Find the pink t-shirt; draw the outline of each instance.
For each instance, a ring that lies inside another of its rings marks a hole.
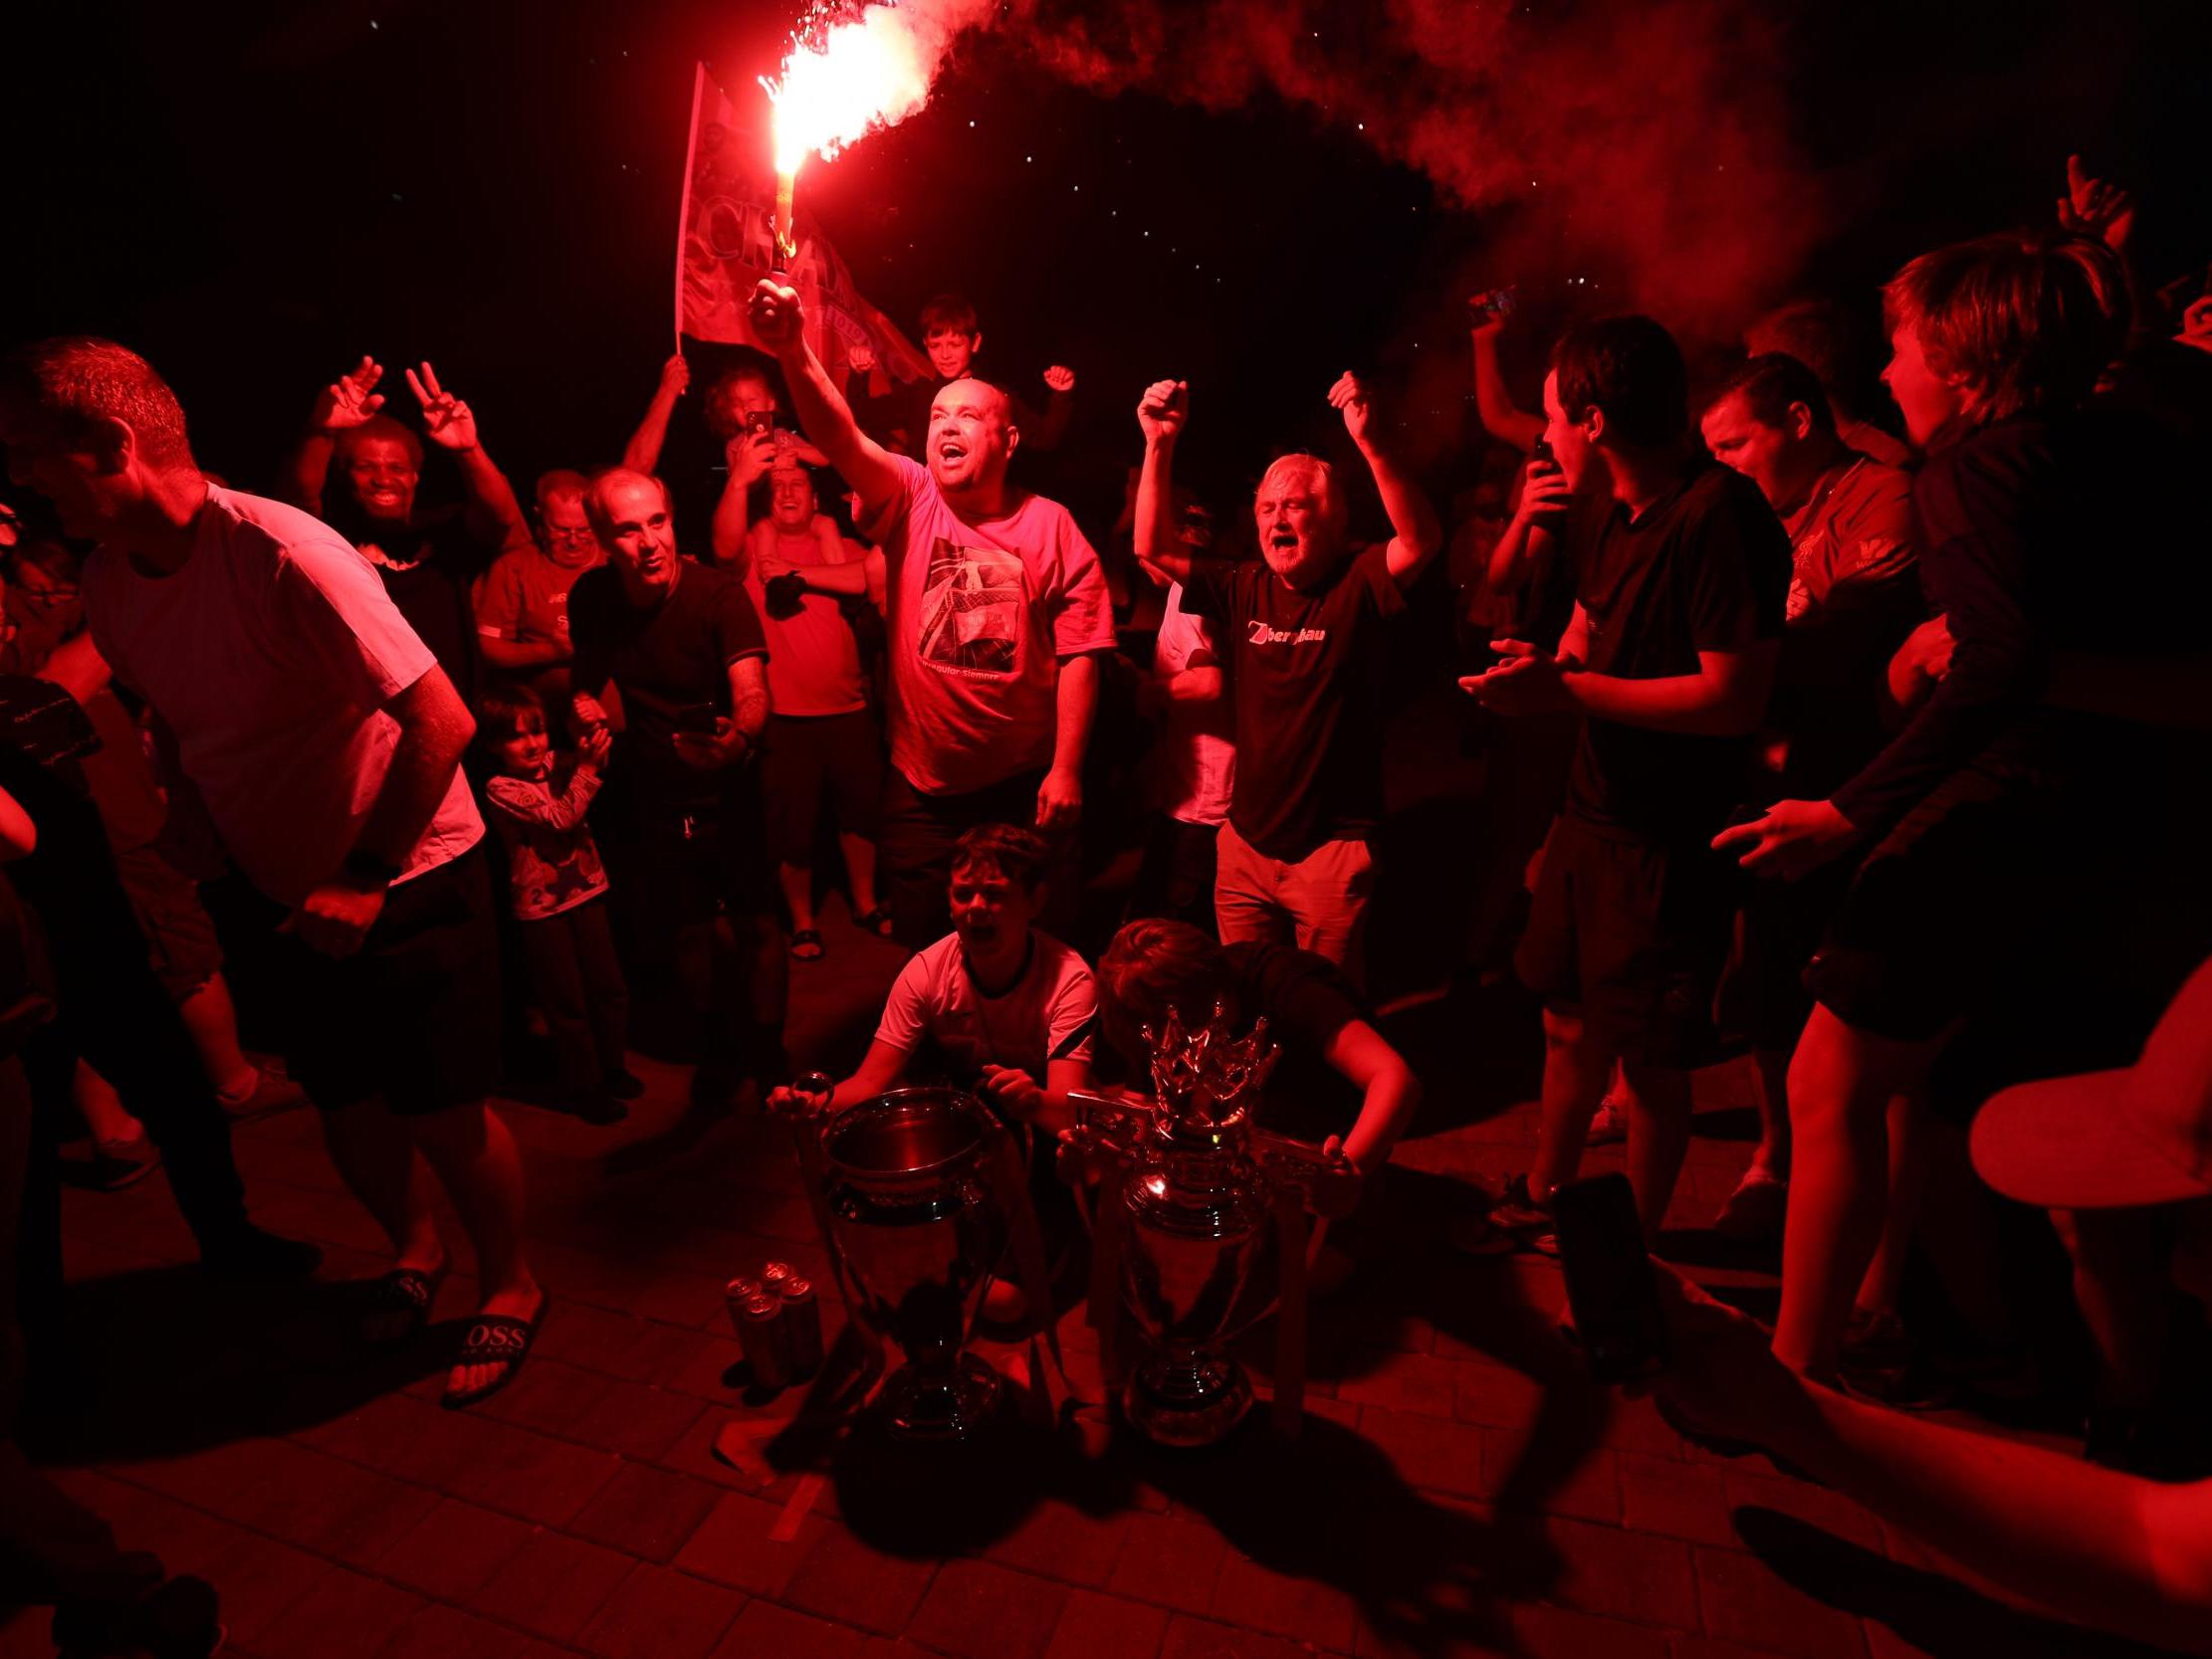
[[[1168,703],[1158,756],[1162,806],[1173,818],[1190,823],[1217,826],[1225,820],[1233,785],[1235,758],[1231,705],[1226,697],[1213,704]],[[1183,610],[1183,586],[1171,583],[1157,638],[1153,677],[1164,683],[1189,668],[1192,658],[1205,652],[1226,669],[1214,624]]]
[[[802,595],[796,613],[778,618],[771,608],[766,584],[750,562],[744,585],[763,626],[769,652],[767,674],[774,713],[787,717],[820,717],[850,714],[867,707],[867,690],[857,640],[836,596],[812,592]],[[778,533],[774,541],[777,558],[799,567],[823,565],[825,548],[811,531],[793,535]],[[865,561],[867,550],[845,542],[837,563]]]
[[[971,1072],[989,1063],[1024,1071],[1042,1086],[1049,1058],[1092,1060],[1096,991],[1093,972],[1073,948],[1032,928],[1028,962],[1015,984],[995,997],[984,993],[968,970],[957,934],[945,937],[910,958],[888,996],[875,1039],[909,1056],[927,1038],[955,1065]]]
[[[91,633],[119,680],[143,694],[176,734],[182,768],[197,786],[232,858],[270,898],[293,905],[339,870],[382,786],[401,728],[382,706],[435,666],[435,659],[393,606],[373,566],[331,527],[292,507],[210,485],[188,563],[171,576],[147,577],[118,552],[101,548],[85,565],[83,585]],[[432,821],[402,863],[401,881],[456,858],[479,841],[484,827],[458,766]]]
[[[1001,518],[973,525],[955,515],[924,466],[894,457],[902,487],[871,528],[887,559],[891,689],[887,721],[892,761],[912,784],[927,793],[966,793],[1050,764],[1055,736],[1057,660],[1115,648],[1116,640],[1107,591],[1097,556],[1064,507],[1027,493]]]

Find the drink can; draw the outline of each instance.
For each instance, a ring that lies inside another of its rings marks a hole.
[[[762,1287],[757,1279],[742,1275],[727,1282],[725,1296],[726,1306],[734,1335],[742,1342],[744,1337],[742,1311],[746,1303],[761,1292]]]
[[[780,1300],[764,1290],[748,1300],[741,1310],[740,1339],[756,1384],[765,1391],[774,1392],[789,1384],[792,1375]]]
[[[783,1284],[795,1276],[795,1270],[787,1263],[779,1261],[770,1261],[764,1267],[760,1276],[761,1288],[772,1295],[780,1295]]]
[[[784,1280],[780,1291],[783,1313],[783,1325],[787,1336],[794,1376],[810,1376],[820,1365],[823,1355],[819,1303],[811,1282],[795,1275]]]

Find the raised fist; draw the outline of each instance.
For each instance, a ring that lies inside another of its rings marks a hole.
[[[1178,380],[1160,380],[1149,385],[1141,398],[1137,413],[1141,429],[1147,442],[1173,441],[1180,433],[1188,413],[1188,383]]]
[[[777,285],[773,279],[764,278],[757,285],[749,306],[749,319],[755,335],[765,348],[779,354],[793,350],[803,342],[803,314],[797,290]]]
[[[1348,370],[1332,386],[1328,395],[1329,402],[1342,412],[1347,432],[1356,444],[1364,444],[1369,432],[1373,411],[1367,390],[1361,381]]]
[[[1042,375],[1048,388],[1055,393],[1067,393],[1072,391],[1076,383],[1074,371],[1066,366],[1056,364],[1047,368]]]

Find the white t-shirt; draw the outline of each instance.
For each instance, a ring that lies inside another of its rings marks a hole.
[[[1215,704],[1168,703],[1159,754],[1161,803],[1170,816],[1185,822],[1217,826],[1225,820],[1233,786],[1235,758],[1231,705],[1226,697]],[[1181,583],[1171,584],[1156,641],[1153,678],[1164,683],[1184,671],[1199,653],[1211,654],[1225,670],[1226,656],[1220,651],[1214,624],[1184,610]]]
[[[1032,928],[1030,957],[1017,983],[996,997],[984,994],[967,968],[957,935],[948,935],[912,957],[893,984],[876,1039],[909,1055],[926,1039],[936,1044],[954,1066],[972,1072],[989,1063],[1024,1071],[1042,1085],[1048,1057],[1089,1061],[1092,1056],[1091,1024],[1097,1008],[1093,974],[1076,950]]]
[[[248,877],[270,898],[291,906],[338,871],[382,786],[401,728],[381,707],[434,666],[436,660],[397,611],[368,560],[327,524],[292,507],[210,485],[189,560],[171,576],[146,576],[114,550],[97,550],[84,568],[83,585],[90,632],[118,679],[144,696],[176,733],[182,767],[200,791],[229,852]],[[464,854],[482,836],[484,826],[458,766],[435,816],[402,863],[402,881]]]

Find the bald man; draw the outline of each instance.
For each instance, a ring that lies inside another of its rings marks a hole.
[[[1186,610],[1222,626],[1234,693],[1237,768],[1227,820],[1218,834],[1215,914],[1222,941],[1277,941],[1323,955],[1358,977],[1360,936],[1374,878],[1368,840],[1382,813],[1383,684],[1390,619],[1405,611],[1404,595],[1441,543],[1440,528],[1423,494],[1384,441],[1365,388],[1347,372],[1328,393],[1369,470],[1394,532],[1388,543],[1355,550],[1348,538],[1349,503],[1329,463],[1309,454],[1284,455],[1270,466],[1255,495],[1254,513],[1263,565],[1195,558],[1174,532],[1171,462],[1188,411],[1188,387],[1178,380],[1149,386],[1137,411],[1145,443],[1135,519],[1135,552],[1155,579],[1182,583]]]
[[[630,810],[606,815],[616,898],[635,919],[649,945],[639,957],[679,975],[673,988],[701,1023],[704,1049],[692,1083],[693,1106],[710,1113],[726,1110],[749,1078],[765,1089],[779,1083],[785,1066],[781,1038],[787,980],[782,943],[776,928],[754,758],[771,708],[765,673],[767,647],[758,615],[737,577],[679,556],[668,491],[650,474],[619,467],[597,476],[585,498],[585,512],[608,562],[579,576],[569,596],[569,626],[575,654],[572,712],[579,728],[607,726],[606,687],[616,685],[624,718],[610,780]],[[681,977],[705,964],[705,983]]]
[[[861,498],[863,526],[885,552],[891,672],[889,754],[879,852],[897,938],[919,949],[949,929],[946,899],[953,847],[966,830],[987,823],[1032,824],[1059,843],[1047,909],[1058,917],[1072,901],[1072,831],[1082,808],[1081,770],[1097,695],[1097,656],[1116,647],[1107,590],[1096,555],[1063,506],[1008,485],[1007,469],[1021,439],[1004,391],[975,377],[950,380],[935,393],[922,465],[891,454],[864,433],[804,338],[799,297],[767,280],[756,291],[751,314],[756,337],[778,356],[802,428]],[[809,584],[829,587],[842,570],[852,593],[864,592],[865,571],[857,564],[818,571]]]

